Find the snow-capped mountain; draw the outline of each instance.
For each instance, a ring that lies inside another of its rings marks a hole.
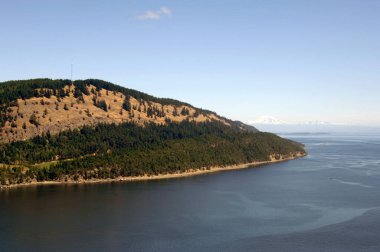
[[[328,122],[315,120],[316,121],[309,121],[301,123],[299,124],[310,125],[332,125],[332,124]]]
[[[289,122],[282,120],[276,118],[272,116],[266,115],[267,116],[262,116],[254,120],[251,120],[245,123],[253,126],[259,130],[262,131],[277,133],[281,134],[292,133],[333,133],[337,133],[368,132],[372,133],[380,134],[380,127],[361,126],[359,125],[339,124],[316,120],[307,121],[299,122]]]
[[[348,129],[342,125],[335,124],[323,121],[314,120],[310,121],[298,122],[289,122],[282,120],[276,118],[272,116],[266,115],[267,116],[262,116],[254,120],[249,121],[246,123],[255,127],[261,131],[265,131],[277,133],[294,132],[325,132],[340,131]]]
[[[254,120],[248,121],[247,124],[254,125],[258,124],[271,125],[311,125],[309,126],[315,125],[313,126],[322,125],[332,125],[332,123],[317,120],[307,121],[302,122],[290,123],[286,121],[279,119],[269,115],[264,115]]]
[[[279,125],[288,124],[288,122],[278,119],[272,116],[266,115],[264,116],[262,116],[254,120],[248,121],[248,124],[254,125],[258,124],[273,125]]]

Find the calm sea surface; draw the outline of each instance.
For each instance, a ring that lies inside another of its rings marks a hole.
[[[351,251],[380,251],[380,136],[334,135],[289,135],[285,136],[306,144],[309,155],[303,159],[257,168],[225,172],[179,179],[144,182],[80,185],[61,185],[28,187],[0,191],[0,251],[73,251],[77,250],[106,251],[118,250],[129,251]]]

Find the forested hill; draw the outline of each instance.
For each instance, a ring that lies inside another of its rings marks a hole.
[[[197,169],[203,169],[256,162],[292,159],[306,154],[302,145],[293,141],[281,138],[273,134],[259,132],[253,127],[222,117],[211,111],[200,109],[176,100],[158,98],[136,91],[98,80],[89,80],[79,81],[39,79],[35,80],[0,82],[1,119],[0,164],[0,185],[7,185],[46,181],[56,181],[61,182],[91,180],[176,173]]]
[[[253,127],[224,118],[211,111],[196,108],[189,104],[171,99],[155,97],[135,90],[122,87],[105,81],[92,79],[73,81],[67,80],[33,79],[34,80],[12,81],[0,83],[0,142],[9,142],[29,139],[38,135],[49,134],[55,134],[70,129],[75,129],[87,125],[94,125],[100,123],[112,123],[119,124],[125,122],[133,122],[140,125],[147,123],[167,124],[171,122],[180,122],[186,120],[197,122],[212,121],[219,121],[234,128],[251,131],[257,131]]]

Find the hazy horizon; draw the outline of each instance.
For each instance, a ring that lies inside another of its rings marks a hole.
[[[232,119],[247,122],[263,115],[270,115],[288,122],[323,121],[338,124],[380,126],[380,115],[377,110],[380,106],[379,94],[380,24],[380,1],[320,1],[316,2],[294,1],[237,1],[225,0],[216,2],[206,1],[179,2],[175,1],[113,1],[111,5],[101,1],[69,1],[17,0],[2,4],[0,22],[2,32],[0,70],[0,81],[37,78],[70,78],[70,65],[74,63],[74,79],[98,78],[161,97],[167,97],[187,102],[199,107],[205,108]]]

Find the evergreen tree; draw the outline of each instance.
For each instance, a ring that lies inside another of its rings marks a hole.
[[[129,112],[131,111],[131,106],[130,97],[128,96],[126,96],[122,105],[123,109],[124,109]]]
[[[178,112],[176,106],[173,110],[172,114],[174,117],[178,116]]]
[[[97,106],[107,112],[108,110],[107,104],[106,104],[105,100],[102,100],[98,102],[97,105]]]
[[[147,112],[147,117],[152,117],[153,115],[153,111],[151,107],[148,107]]]
[[[39,123],[36,115],[35,114],[34,112],[30,117],[29,120],[29,122],[37,127],[39,126]]]
[[[188,115],[189,115],[189,110],[187,108],[183,107],[181,111],[181,115],[185,116]]]

